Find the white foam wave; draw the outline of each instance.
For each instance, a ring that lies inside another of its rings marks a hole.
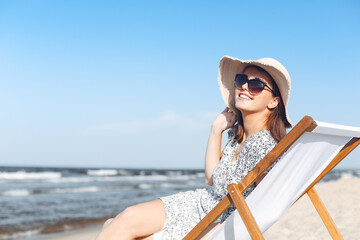
[[[102,189],[98,187],[91,186],[89,187],[73,188],[69,188],[55,189],[52,191],[50,192],[59,193],[76,193],[93,192],[98,192],[105,189]]]
[[[204,177],[205,175],[205,173],[203,172],[200,172],[196,173],[196,176],[199,177]]]
[[[193,180],[202,176],[197,174],[193,175],[180,175],[180,172],[173,173],[169,175],[162,175],[158,174],[148,175],[143,174],[137,175],[124,175],[129,173],[121,172],[114,169],[101,169],[99,170],[88,170],[87,175],[77,176],[64,176],[59,172],[27,172],[23,171],[11,172],[0,172],[0,183],[10,181],[22,181],[45,180],[48,182],[55,183],[75,183],[98,182],[128,181],[157,181],[180,180]]]
[[[175,175],[171,176],[163,175],[148,175],[126,176],[120,176],[116,175],[118,176],[97,176],[75,177],[66,177],[55,179],[50,179],[46,180],[49,182],[58,183],[70,183],[91,182],[103,182],[124,181],[159,181],[180,180],[182,181],[198,179],[201,176],[193,175]]]
[[[16,172],[0,172],[0,179],[9,180],[35,180],[54,179],[61,178],[62,174],[58,172],[31,172],[20,171]]]
[[[348,178],[346,179],[351,178],[355,177],[352,173],[348,173],[346,172],[341,174],[341,178]]]
[[[63,177],[65,178],[53,179],[49,179],[48,182],[55,183],[75,183],[88,182],[92,182],[96,181],[96,178],[88,177]]]
[[[127,171],[123,170],[120,170],[118,171],[119,175],[124,176],[128,175],[129,173]]]
[[[87,174],[89,175],[98,176],[110,176],[117,175],[118,173],[118,171],[113,169],[101,169],[97,170],[87,170]]]
[[[143,176],[141,175],[137,176],[121,176],[120,178],[123,180],[129,180],[129,181],[133,180],[144,181],[148,180],[152,180],[156,181],[156,180],[160,181],[164,181],[169,179],[171,177],[164,175],[151,175],[147,176],[145,175]]]
[[[163,188],[171,188],[175,186],[179,186],[177,185],[175,185],[171,183],[162,183],[159,185]]]
[[[0,234],[0,239],[2,240],[6,240],[21,239],[28,238],[32,236],[38,235],[41,231],[44,228],[39,228],[37,229],[31,230],[19,232],[9,234],[5,234],[5,235]]]
[[[130,190],[134,188],[131,186],[120,187],[116,188],[112,187],[104,188],[93,186],[87,186],[89,187],[68,188],[58,188],[52,189],[42,190],[36,193],[36,194],[56,194],[77,193],[85,193],[98,192],[107,191]],[[30,195],[35,194],[34,192],[28,190],[22,189],[17,189],[15,190],[9,190],[2,192],[0,192],[0,196],[9,196],[13,197],[26,196]],[[139,188],[143,189],[147,189],[152,188],[152,186],[148,184],[139,184]],[[1,236],[0,239],[1,240]]]
[[[148,184],[139,184],[139,188],[142,189],[151,189],[152,187],[152,185]]]
[[[65,177],[57,179],[49,179],[48,182],[59,183],[72,183],[91,182],[103,182],[124,181],[145,181],[149,180],[158,181],[165,181],[171,178],[168,177],[170,176],[156,175],[153,175],[149,176],[98,176],[78,177]]]
[[[14,190],[8,190],[2,193],[1,194],[1,195],[6,196],[27,196],[31,194],[30,191],[23,189],[18,189]]]
[[[182,171],[176,171],[172,170],[174,171],[167,171],[166,174],[170,176],[177,176],[182,175]]]
[[[169,179],[176,180],[192,180],[198,178],[200,178],[195,175],[173,175],[175,176],[170,176]]]

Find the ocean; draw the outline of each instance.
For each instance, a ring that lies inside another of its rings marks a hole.
[[[113,168],[109,169],[101,168],[61,168],[39,167],[0,167],[0,240],[7,239],[38,239],[45,234],[67,231],[91,225],[101,224],[107,219],[115,216],[127,207],[139,203],[152,200],[162,196],[208,186],[204,182],[204,170],[184,170],[129,169]],[[321,181],[329,181],[344,177],[360,177],[360,170],[333,170]]]

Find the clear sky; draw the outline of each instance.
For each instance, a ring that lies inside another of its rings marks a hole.
[[[317,120],[360,127],[360,1],[140,1],[36,1],[0,1],[0,165],[28,166],[109,167],[153,168],[202,168],[211,121],[226,107],[220,96],[217,80],[219,59],[225,54],[243,59],[275,58],[285,65],[292,78],[292,90],[288,107],[292,122],[296,123],[306,114]],[[360,168],[360,150],[356,149],[341,163],[340,168]]]

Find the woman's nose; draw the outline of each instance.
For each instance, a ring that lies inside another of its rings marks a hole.
[[[241,87],[241,89],[248,90],[248,84],[246,81]]]
[[[237,89],[244,89],[248,90],[248,84],[246,81],[244,84],[240,86],[236,86]]]

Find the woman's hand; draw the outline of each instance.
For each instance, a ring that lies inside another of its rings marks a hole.
[[[224,111],[220,113],[214,121],[212,125],[213,130],[223,133],[222,132],[225,130],[229,128],[233,127],[237,119],[236,118],[236,114],[233,112],[227,107],[226,107]]]

